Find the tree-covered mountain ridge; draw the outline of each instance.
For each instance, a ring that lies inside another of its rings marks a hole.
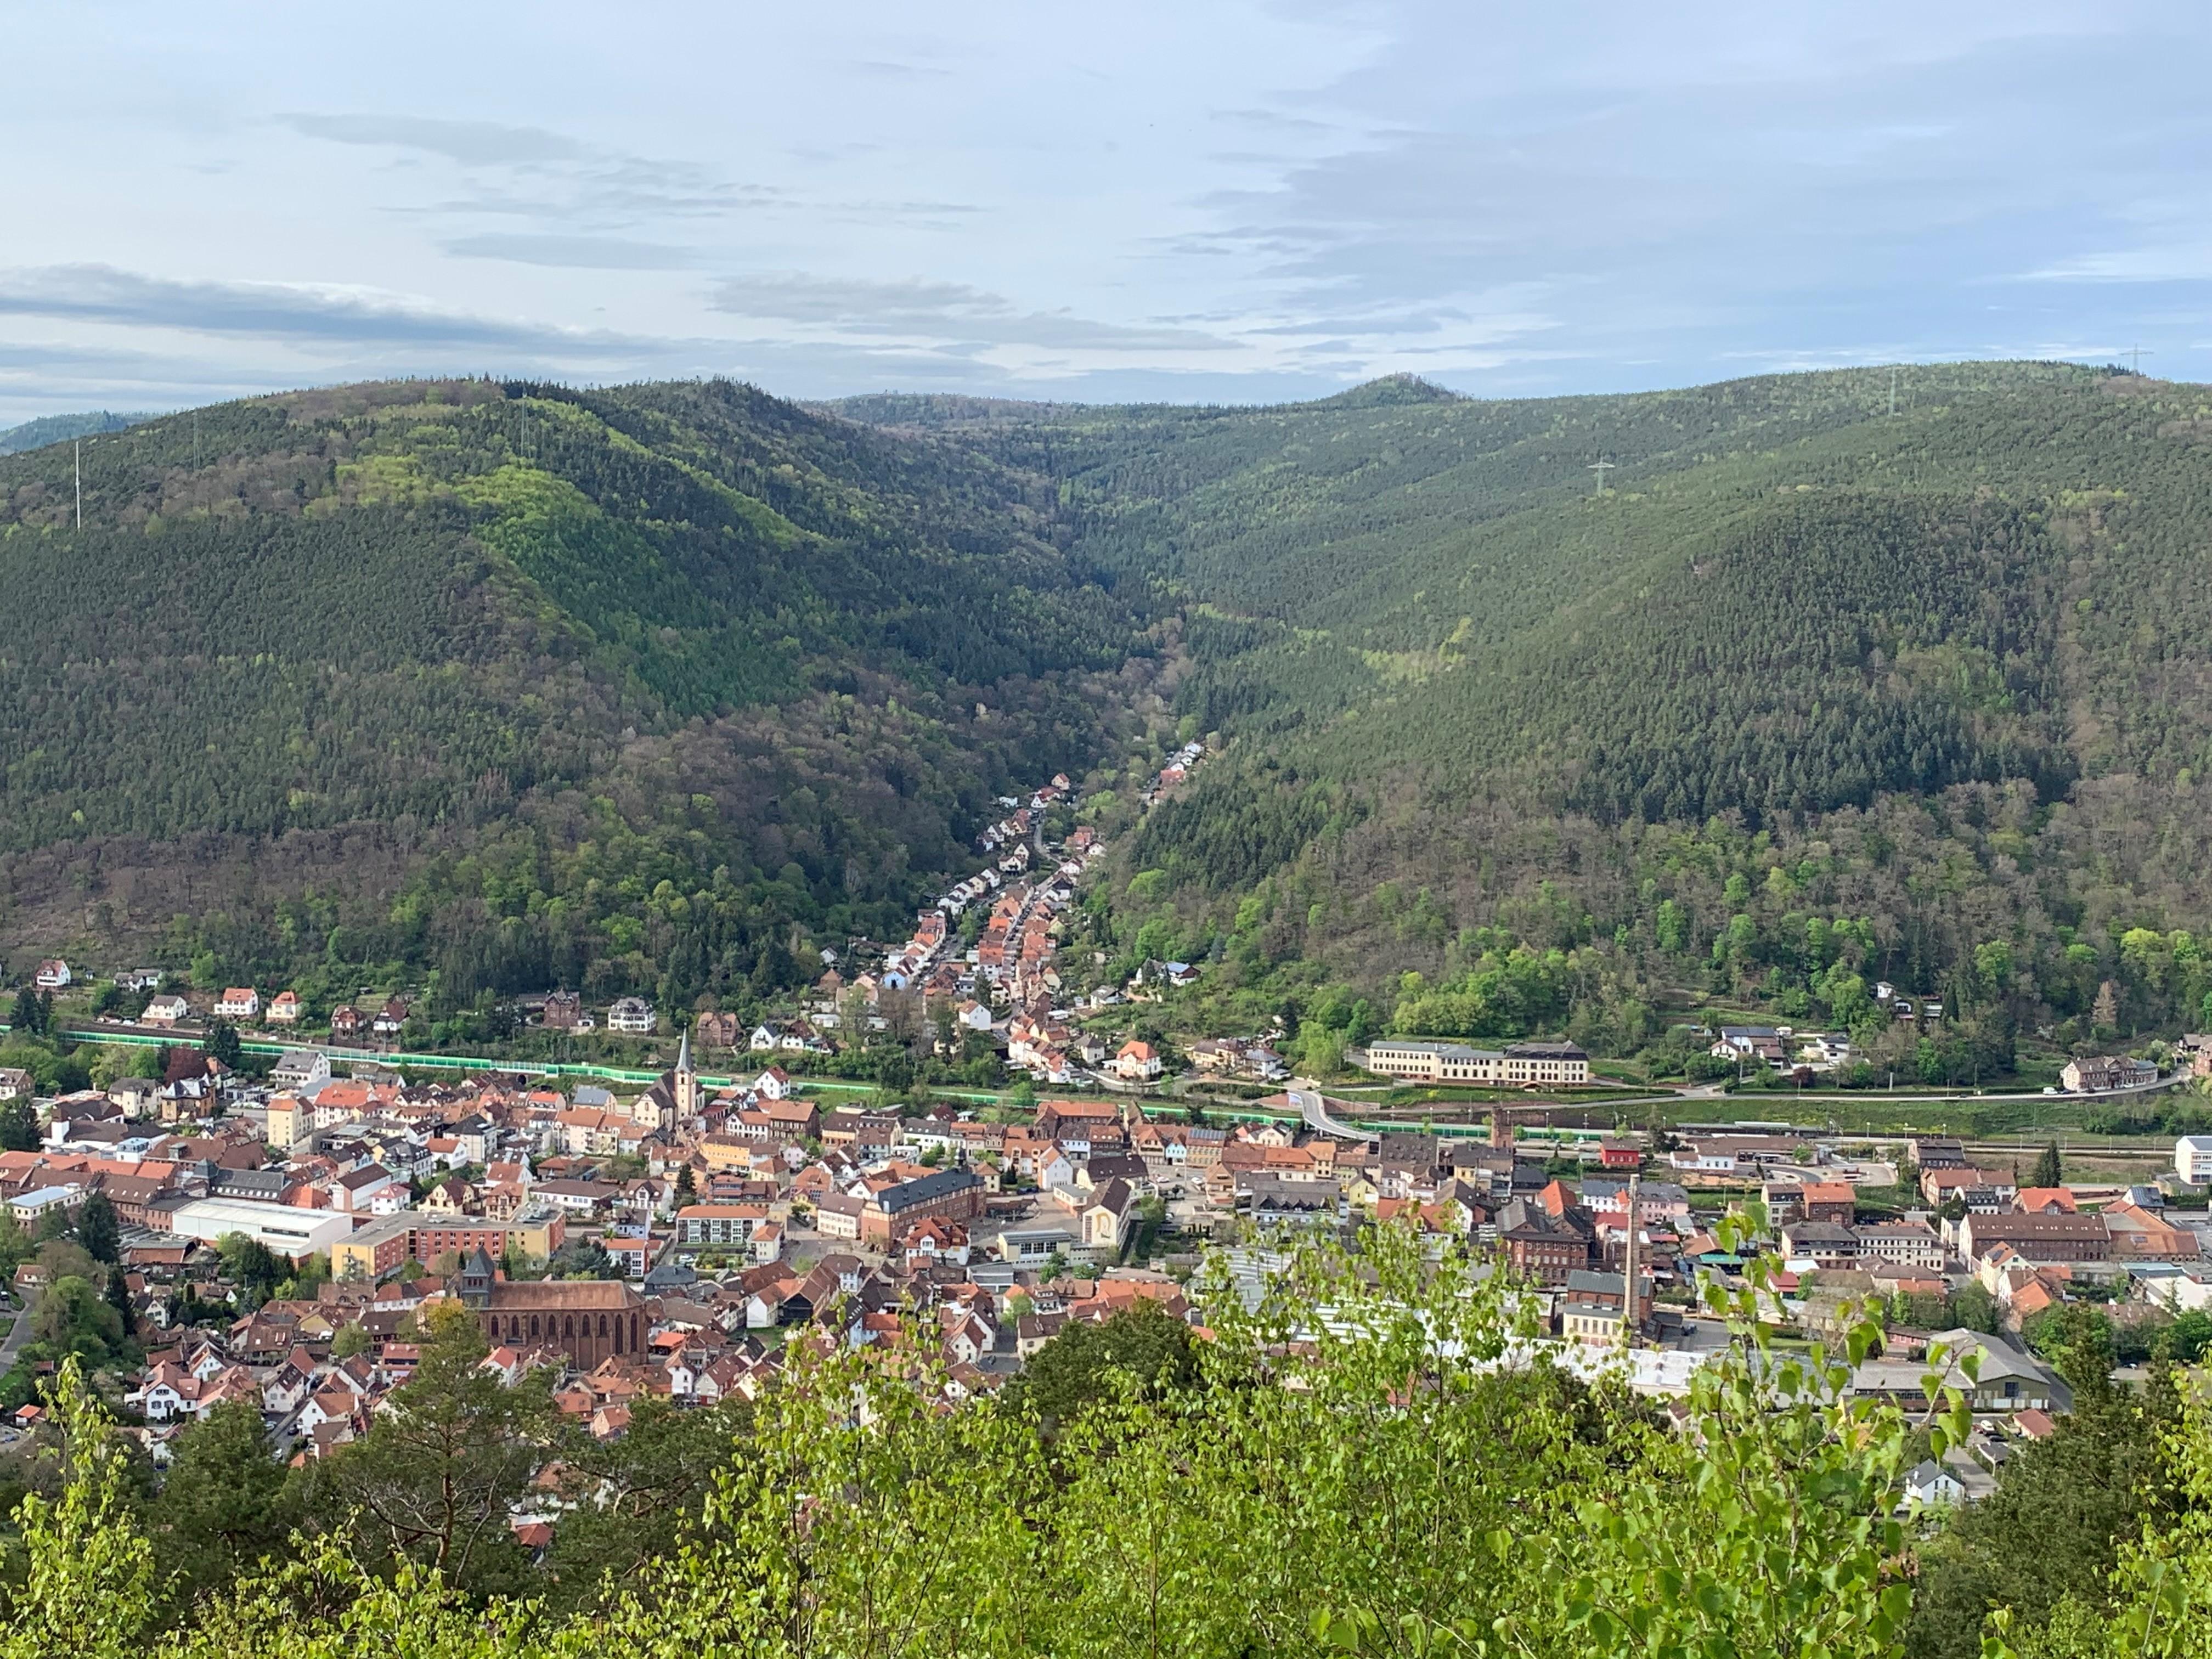
[[[239,975],[401,963],[441,967],[451,996],[561,981],[673,994],[796,983],[795,945],[896,927],[933,877],[958,865],[999,794],[1091,762],[1152,658],[1146,617],[1054,540],[1061,514],[1050,487],[965,449],[878,433],[724,381],[586,392],[520,383],[421,381],[325,389],[165,416],[82,446],[82,528],[71,445],[0,459],[0,581],[14,625],[0,641],[0,851],[21,929],[92,945],[179,926],[173,946]]]
[[[1539,1016],[1468,1016],[1458,1027],[1493,1035],[1580,1013],[1593,1041],[1633,1048],[1670,992],[1770,994],[1801,1018],[1838,1012],[1814,988],[1838,964],[1934,991],[1955,985],[1981,945],[2003,945],[2020,965],[2000,994],[2014,1023],[2081,1024],[2111,980],[2124,1027],[2203,1018],[2193,939],[2206,926],[2199,792],[2212,762],[2212,604],[2203,583],[2212,491],[2212,392],[2075,365],[1996,362],[1792,374],[1626,397],[1477,401],[1380,386],[1334,402],[1258,410],[1040,408],[1025,420],[939,410],[927,428],[1060,481],[1087,557],[1158,582],[1181,610],[1193,661],[1176,706],[1231,753],[1145,824],[1124,873],[1167,872],[1116,903],[1116,927],[1179,953],[1222,960],[1216,983],[1292,1000],[1334,978],[1390,1006],[1413,973],[1413,1005],[1434,1018],[1437,988],[1497,973],[1512,946],[1562,953]],[[2121,941],[2149,933],[2166,968],[2136,969]],[[921,427],[930,410],[863,410]]]
[[[1094,903],[1100,945],[1211,962],[1207,994],[1265,1006],[1316,999],[1485,1035],[1565,1024],[1613,1048],[1644,1042],[1676,994],[1727,994],[1842,1020],[1875,975],[2086,1037],[2105,988],[2124,1028],[2198,1018],[2212,706],[2203,530],[2212,492],[2212,404],[2203,389],[2065,364],[1974,363],[1791,374],[1626,396],[1482,400],[1397,376],[1314,403],[1264,408],[1103,407],[897,394],[807,408],[723,381],[590,391],[472,380],[336,388],[167,416],[86,443],[83,531],[67,446],[0,460],[0,570],[21,622],[0,647],[0,848],[20,917],[52,940],[168,928],[172,951],[250,973],[415,963],[461,999],[560,981],[675,997],[766,995],[795,981],[810,943],[891,929],[1003,793],[1063,769],[1119,794],[1116,876]],[[1177,730],[1217,733],[1224,756],[1140,821],[1130,799]],[[1968,970],[2008,952],[2002,986]]]

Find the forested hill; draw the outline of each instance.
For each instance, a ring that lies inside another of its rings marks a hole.
[[[84,444],[82,531],[69,444],[0,459],[0,851],[16,943],[140,936],[186,915],[172,945],[235,979],[322,967],[349,991],[365,966],[437,966],[447,1001],[561,982],[670,995],[795,983],[806,943],[897,927],[931,874],[953,867],[998,794],[1090,762],[1122,699],[1101,682],[1145,672],[1144,617],[1062,550],[1054,489],[972,451],[878,432],[724,382],[595,391],[465,380],[368,385],[261,399],[158,419]]]
[[[118,414],[100,410],[42,416],[0,430],[0,456],[9,455],[80,437],[120,431],[152,416],[143,414]]]
[[[2032,1025],[2066,1040],[2212,1019],[2212,393],[2123,373],[2051,364],[1970,364],[1779,376],[1640,396],[1484,401],[1395,376],[1315,403],[1276,408],[1096,407],[892,393],[816,409],[723,382],[591,391],[483,381],[410,382],[299,393],[158,418],[86,441],[82,531],[69,444],[0,460],[0,884],[11,949],[149,945],[221,977],[434,983],[441,1006],[565,981],[599,994],[769,996],[809,970],[809,945],[890,931],[1006,793],[1064,769],[1098,786],[1143,777],[1177,721],[1224,752],[1143,821],[1108,822],[1126,861],[1100,901],[1102,944],[1210,963],[1206,994],[1242,1004],[1486,1036],[1565,1027],[1604,1048],[1641,1047],[1680,995],[1737,997],[1802,1019],[1865,1020],[1875,975],[1954,999],[1966,1073]]]
[[[941,400],[874,400],[855,415],[945,435],[1009,465],[1054,477],[1081,526],[1077,550],[1108,568],[1157,581],[1182,611],[1196,667],[1180,683],[1179,708],[1230,753],[1146,824],[1131,870],[1164,870],[1121,909],[1155,944],[1228,962],[1221,979],[1282,989],[1322,959],[1387,1007],[1410,971],[1421,1023],[1488,1033],[1610,1009],[1635,1023],[1664,988],[1772,993],[1802,1017],[1834,1013],[1818,989],[1838,963],[1936,990],[1958,982],[1980,945],[2003,945],[2018,967],[1972,994],[2039,1024],[2081,1015],[2113,980],[2123,1025],[2203,1018],[2193,934],[2212,921],[2203,833],[2212,728],[2212,391],[2072,365],[1947,365],[1782,376],[1638,396],[1486,402],[1395,379],[1320,403],[1262,410],[964,407]],[[1443,997],[1439,984],[1471,988],[1517,944],[1576,951],[1575,987],[1539,987],[1543,1014]],[[1866,922],[1867,945],[1837,944],[1836,920]]]

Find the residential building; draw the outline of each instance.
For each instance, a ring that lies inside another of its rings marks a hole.
[[[1857,1266],[1861,1245],[1854,1229],[1826,1221],[1805,1220],[1782,1228],[1783,1253],[1786,1265],[1801,1272],[1808,1267],[1816,1270],[1849,1269]]]
[[[2110,1231],[2100,1215],[2000,1213],[1990,1214],[1970,1213],[1958,1224],[1959,1253],[1971,1262],[2002,1243],[2007,1246],[2029,1262],[2079,1262],[2107,1261],[2112,1254]]]
[[[1827,1222],[1846,1227],[1852,1225],[1856,1218],[1856,1190],[1847,1183],[1808,1182],[1802,1186],[1798,1203],[1807,1220]]]
[[[884,1249],[916,1221],[931,1216],[964,1221],[983,1213],[986,1195],[982,1181],[966,1170],[945,1170],[885,1187],[866,1197],[859,1218],[859,1238],[864,1243]]]
[[[1918,1137],[1912,1141],[1913,1161],[1921,1170],[1963,1168],[1968,1166],[1963,1143],[1960,1139],[1947,1137]]]
[[[1943,1352],[1943,1364],[1935,1367],[1919,1352],[1892,1351],[1862,1362],[1854,1370],[1853,1389],[1860,1395],[1893,1399],[1917,1409],[1925,1406],[1924,1378],[1935,1370],[1947,1385],[1959,1388],[1977,1413],[2069,1410],[2073,1398],[2063,1381],[2000,1338],[1957,1328],[1932,1334],[1928,1342]],[[1979,1356],[1974,1377],[1967,1378],[1962,1361],[1970,1352]]]
[[[287,989],[279,993],[270,1003],[266,1015],[267,1023],[283,1024],[295,1024],[301,1019],[302,1012],[301,1001],[295,991]]]
[[[2060,1085],[2069,1091],[2089,1093],[2103,1092],[2156,1081],[2157,1067],[2152,1062],[2124,1057],[2099,1057],[2071,1059],[2060,1072]]]
[[[270,1073],[270,1081],[276,1089],[312,1095],[331,1080],[331,1072],[327,1054],[320,1050],[301,1048],[284,1051]]]
[[[1498,1212],[1496,1222],[1498,1243],[1513,1271],[1520,1276],[1544,1285],[1564,1285],[1571,1273],[1593,1266],[1595,1225],[1586,1212],[1570,1207],[1555,1215],[1537,1200],[1514,1199]]]
[[[40,962],[35,971],[33,983],[39,988],[48,991],[64,988],[72,984],[72,972],[68,963],[63,959],[46,959]]]
[[[769,1213],[766,1206],[750,1205],[695,1204],[678,1210],[675,1220],[675,1243],[679,1249],[749,1249],[758,1230],[769,1224]]]
[[[80,1183],[46,1185],[24,1192],[9,1200],[9,1207],[15,1221],[25,1229],[33,1227],[51,1211],[58,1210],[67,1212],[75,1210],[82,1200],[84,1189]]]
[[[264,1133],[268,1146],[276,1152],[288,1154],[311,1133],[315,1114],[312,1103],[288,1092],[271,1096],[265,1113]]]
[[[252,1019],[257,1017],[260,1011],[260,1000],[257,990],[251,987],[227,988],[215,1006],[215,1013],[218,1018],[231,1020]]]
[[[1616,1273],[1579,1271],[1570,1273],[1559,1304],[1561,1336],[1595,1346],[1617,1344],[1622,1336],[1623,1305],[1626,1297],[1625,1274]],[[1640,1329],[1651,1315],[1653,1304],[1653,1280],[1639,1273],[1634,1314],[1634,1326]]]
[[[143,1024],[158,1026],[173,1026],[189,1017],[191,1012],[190,1006],[184,997],[172,994],[154,996],[149,1002],[140,1018]]]
[[[610,1007],[607,1018],[607,1028],[611,1031],[634,1035],[650,1034],[655,1028],[655,1014],[652,1005],[641,998],[625,997],[616,1000]]]
[[[1954,1506],[1965,1502],[1966,1490],[1957,1475],[1943,1463],[1929,1458],[1915,1466],[1905,1478],[1905,1496],[1909,1502],[1929,1506]]]
[[[521,1256],[541,1261],[550,1257],[566,1239],[566,1220],[558,1208],[532,1204],[508,1220],[472,1216],[443,1216],[423,1211],[406,1211],[372,1221],[330,1247],[332,1278],[341,1280],[374,1280],[413,1260],[427,1265],[445,1255],[465,1255],[479,1250],[502,1258],[510,1249]]]
[[[2191,1185],[2212,1185],[2212,1135],[2184,1135],[2177,1139],[2174,1149],[2174,1167],[2179,1179]]]
[[[1881,1264],[1941,1271],[1946,1264],[1946,1255],[1941,1237],[1924,1221],[1910,1218],[1887,1220],[1853,1228],[1857,1240],[1857,1254],[1863,1265]]]
[[[1134,1081],[1147,1081],[1158,1079],[1164,1068],[1158,1051],[1150,1042],[1133,1039],[1124,1043],[1110,1064],[1110,1068],[1121,1079]]]
[[[735,1012],[710,1011],[696,1014],[693,1028],[702,1047],[726,1049],[737,1048],[741,1036],[741,1025]]]

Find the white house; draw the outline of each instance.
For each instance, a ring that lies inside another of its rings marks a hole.
[[[1111,1064],[1112,1069],[1121,1078],[1130,1080],[1149,1080],[1157,1079],[1162,1074],[1164,1066],[1156,1049],[1148,1042],[1133,1039],[1124,1043]]]
[[[775,1100],[788,1099],[793,1092],[790,1078],[781,1066],[771,1066],[758,1076],[753,1085],[753,1091],[763,1098]]]
[[[1966,1489],[1955,1474],[1935,1460],[1929,1458],[1917,1466],[1905,1476],[1905,1492],[1907,1501],[1925,1504],[1956,1505],[1965,1500]]]
[[[227,1019],[247,1019],[258,1016],[261,1004],[255,988],[228,988],[216,1004],[215,1012],[217,1017]]]
[[[2190,1135],[2179,1138],[2174,1147],[2174,1164],[2177,1175],[2182,1181],[2196,1185],[2212,1183],[2212,1135]]]
[[[1670,1168],[1680,1172],[1705,1175],[1733,1175],[1739,1166],[1736,1156],[1732,1152],[1701,1151],[1693,1146],[1674,1151],[1668,1154]]]
[[[34,977],[34,984],[40,988],[48,990],[64,988],[72,983],[72,974],[68,963],[60,959],[46,959],[39,963]]]
[[[183,996],[173,994],[163,994],[151,998],[142,1015],[142,1023],[155,1025],[171,1026],[188,1018],[191,1006]]]
[[[332,1080],[328,1055],[321,1050],[301,1048],[284,1051],[270,1073],[270,1082],[275,1088],[312,1095]]]
[[[609,1030],[629,1034],[650,1034],[654,1028],[655,1018],[652,1005],[640,998],[630,997],[617,1000],[609,1009],[607,1023]]]

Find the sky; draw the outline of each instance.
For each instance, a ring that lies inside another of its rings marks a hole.
[[[1971,358],[2138,359],[2147,374],[2212,380],[2212,6],[2156,0],[1853,0],[1850,5],[1124,1],[1105,7],[843,0],[838,6],[529,4],[42,6],[2,0],[11,68],[0,117],[8,209],[0,248],[0,425],[64,410],[164,410],[283,388],[401,374],[489,374],[591,383],[720,374],[805,398],[890,389],[1076,400],[1280,401],[1407,371],[1477,396],[1632,390],[1807,368]]]

